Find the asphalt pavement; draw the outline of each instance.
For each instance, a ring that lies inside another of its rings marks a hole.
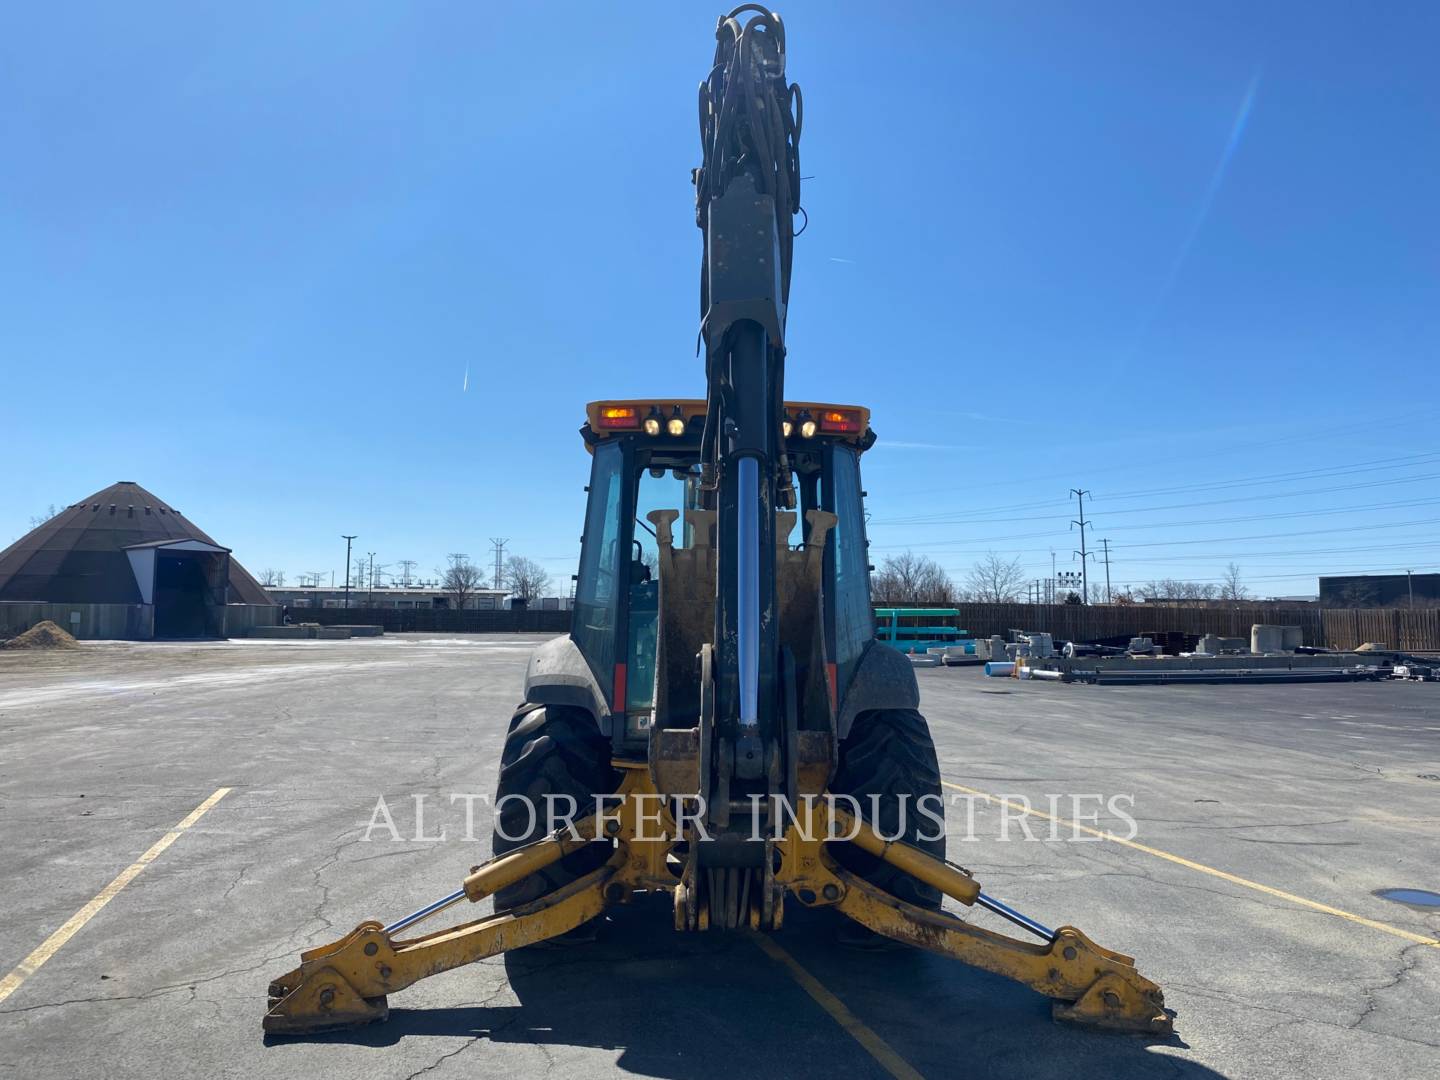
[[[488,817],[478,804],[470,837],[461,795],[493,793],[499,748],[534,637],[409,635],[343,642],[92,644],[71,653],[0,654],[0,821],[7,865],[0,887],[7,925],[0,952],[0,1078],[175,1077],[643,1076],[668,1078],[956,1076],[1433,1077],[1440,1053],[1440,910],[1384,899],[1385,889],[1440,890],[1440,688],[1433,684],[1093,687],[987,679],[974,669],[920,669],[919,678],[947,784],[951,858],[971,868],[988,892],[1050,925],[1075,924],[1104,946],[1131,954],[1177,1012],[1175,1038],[1160,1042],[1055,1024],[1045,999],[997,978],[918,951],[856,952],[836,948],[833,917],[795,909],[768,952],[750,934],[676,934],[665,901],[614,909],[594,945],[510,954],[427,980],[392,997],[389,1022],[312,1039],[261,1038],[266,982],[364,919],[390,920],[447,893],[488,853]],[[381,797],[401,838],[373,826]]]

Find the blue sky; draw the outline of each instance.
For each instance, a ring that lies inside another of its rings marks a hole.
[[[425,573],[457,549],[481,559],[495,535],[567,579],[576,554],[587,462],[576,432],[587,399],[700,393],[703,376],[694,354],[699,243],[688,171],[698,160],[694,93],[713,51],[714,5],[681,3],[608,10],[585,4],[259,4],[27,5],[10,12],[0,53],[0,407],[0,543],[19,537],[33,514],[132,478],[181,508],[251,567],[343,570],[343,532],[385,564],[412,557]],[[1437,334],[1440,292],[1438,7],[1432,4],[1000,3],[862,5],[786,3],[791,75],[806,91],[802,162],[810,227],[797,243],[790,323],[789,396],[870,404],[881,443],[866,461],[875,560],[912,546],[960,576],[987,549],[1022,557],[1029,577],[1072,567],[1069,488],[1088,488],[1087,516],[1112,544],[1116,582],[1165,576],[1214,581],[1233,557],[1258,593],[1313,593],[1315,572],[1440,565]]]

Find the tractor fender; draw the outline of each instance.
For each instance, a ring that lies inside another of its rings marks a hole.
[[[848,685],[844,688],[837,723],[836,739],[842,740],[847,736],[856,718],[862,713],[883,709],[919,709],[919,690],[911,662],[901,653],[880,641],[872,641],[862,654]]]
[[[536,648],[531,655],[525,676],[524,699],[527,703],[570,706],[585,711],[596,724],[600,732],[608,737],[611,733],[611,716],[609,704],[588,662],[571,637],[566,636],[553,639]]]

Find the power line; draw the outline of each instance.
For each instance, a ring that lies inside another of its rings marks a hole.
[[[1264,493],[1217,499],[1117,510],[1118,514],[1150,513],[1168,510],[1220,505],[1242,502],[1334,494],[1338,492],[1440,479],[1440,473],[1431,473],[1297,491]],[[953,517],[930,516],[922,518],[876,518],[874,524],[906,524],[914,526],[927,526],[959,524],[1007,523],[1050,519],[1052,515],[1047,514],[1012,517],[977,518],[967,512]]]
[[[1228,444],[1218,452],[1227,455],[1249,450],[1310,441],[1321,438],[1333,438],[1338,435],[1377,426],[1392,429],[1410,420],[1436,415],[1435,407],[1426,407],[1406,413],[1364,420],[1338,426],[1322,426],[1314,428],[1307,434],[1281,437],[1274,439]],[[1133,473],[1134,465],[1128,460],[1123,463],[1087,470],[1092,475],[1109,475],[1122,472]],[[953,486],[890,492],[891,495],[928,494],[953,491]],[[972,490],[999,487],[1013,487],[1013,480],[1007,479],[970,486]]]
[[[1440,548],[1440,541],[1387,545],[1365,545],[1324,549],[1271,551],[1208,552],[1204,554],[1160,555],[1145,557],[1145,563],[1203,561],[1216,559],[1239,560],[1248,560],[1272,558],[1310,558],[1321,556],[1397,550],[1418,550]]]
[[[1414,564],[1405,565],[1374,567],[1363,569],[1348,568],[1332,570],[1311,571],[1298,573],[1263,575],[1248,578],[1252,581],[1273,581],[1303,579],[1316,579],[1320,577],[1349,576],[1402,572],[1408,569],[1414,569],[1418,572],[1427,572],[1423,567],[1416,569]],[[1205,584],[1216,584],[1223,583],[1223,578],[1187,579],[1190,583]],[[1435,568],[1440,569],[1440,564],[1432,564]]]
[[[1126,500],[1195,491],[1201,491],[1278,483],[1293,480],[1306,480],[1418,466],[1440,460],[1440,454],[1427,453],[1389,458],[1374,459],[1349,465],[1335,466],[1227,480],[1207,481],[1195,484],[1117,492],[1103,492],[1098,496],[1108,501]],[[975,508],[963,512],[967,514],[990,514],[1033,509],[1054,508],[1063,505],[1057,498],[1044,500]],[[876,518],[877,523],[895,522],[908,523],[938,520],[951,516],[957,512],[947,512],[943,514],[918,515],[899,519]]]
[[[1245,515],[1227,518],[1194,519],[1181,521],[1132,524],[1126,527],[1133,529],[1151,529],[1230,524],[1251,521],[1323,516],[1363,511],[1434,505],[1440,503],[1440,499],[1418,499],[1344,507],[1333,507],[1314,510],[1285,512],[1273,514]],[[898,548],[936,547],[956,543],[986,544],[1009,540],[1054,537],[1053,529],[1036,532],[989,537],[954,538],[901,545],[873,545],[879,550],[891,550]],[[1172,541],[1176,543],[1196,542],[1205,543],[1214,542],[1209,538],[1193,541]],[[1385,527],[1381,526],[1355,526],[1352,528]]]
[[[1316,549],[1298,549],[1275,551],[1240,551],[1209,553],[1203,555],[1147,556],[1145,562],[1218,558],[1241,559],[1268,557],[1297,557],[1388,550],[1410,550],[1440,547],[1440,542],[1429,538],[1434,534],[1427,534],[1425,538],[1403,543],[1370,545],[1361,545]],[[947,556],[981,556],[989,553],[984,549],[953,549],[936,553]],[[1051,554],[1053,561],[1054,549],[1035,548],[1031,549],[1013,549],[1009,553],[1014,556]],[[1126,545],[1127,549],[1141,547],[1169,547],[1190,541],[1166,542]],[[1231,538],[1208,538],[1194,543],[1222,543]],[[1311,534],[1307,533],[1264,534],[1282,537]]]
[[[1080,549],[1077,553],[1081,559],[1082,588],[1081,603],[1088,604],[1088,592],[1087,561],[1091,553],[1086,550],[1085,539],[1085,528],[1089,523],[1084,516],[1083,500],[1088,491],[1081,489],[1070,489],[1070,494],[1077,496],[1079,520],[1072,520],[1071,524],[1080,526]]]

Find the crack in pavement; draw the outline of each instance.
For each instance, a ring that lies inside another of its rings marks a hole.
[[[505,1030],[519,1022],[523,1009],[517,1007],[515,1015],[484,1033],[470,1037],[459,1047],[442,1055],[430,1064],[406,1076],[403,1080],[412,1080],[441,1066],[446,1062],[467,1050],[487,1037],[492,1037],[497,1033]],[[495,992],[478,1002],[463,1003],[462,1007],[485,1008],[503,994],[512,992],[507,980]]]
[[[1169,981],[1165,990],[1216,1000],[1245,1009],[1275,1015],[1286,1019],[1268,1030],[1272,1032],[1281,1026],[1310,1023],[1343,1031],[1358,1030],[1373,1037],[1393,1039],[1407,1043],[1428,1047],[1436,1047],[1440,1044],[1392,1032],[1384,1032],[1358,1027],[1359,1020],[1347,1024],[1298,1013],[1274,1006],[1262,1004],[1219,989]],[[1403,952],[1424,947],[1417,944],[1406,948]]]
[[[1399,966],[1394,975],[1386,981],[1375,986],[1361,989],[1367,1002],[1355,1020],[1347,1026],[1347,1030],[1361,1030],[1371,1034],[1388,1037],[1405,1038],[1386,1032],[1378,1032],[1362,1026],[1369,1017],[1380,1008],[1378,995],[1399,985],[1418,965],[1418,960],[1412,960],[1411,953],[1418,949],[1426,947],[1417,943],[1401,950],[1397,957]],[[1440,1043],[1425,1043],[1425,1045],[1440,1045]]]

